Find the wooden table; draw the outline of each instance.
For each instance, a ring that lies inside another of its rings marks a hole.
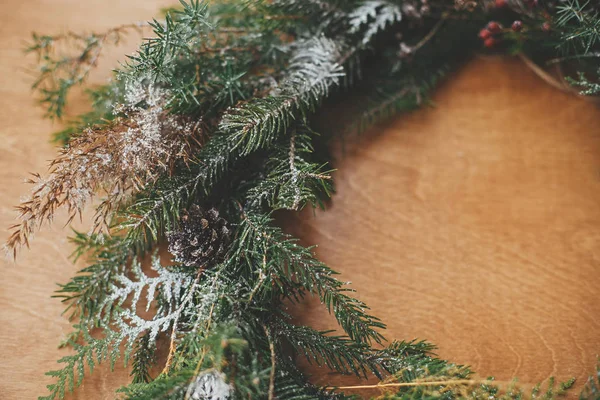
[[[440,356],[471,365],[482,376],[493,375],[503,381],[517,375],[521,382],[537,382],[554,375],[561,379],[576,376],[582,382],[595,366],[600,340],[599,285],[595,282],[600,268],[600,113],[595,105],[551,89],[517,60],[477,58],[455,75],[434,95],[436,106],[407,115],[373,130],[336,160],[337,193],[327,212],[306,212],[287,221],[287,229],[301,237],[306,244],[319,244],[317,255],[352,282],[360,297],[388,324],[387,338],[427,338],[438,345]],[[44,171],[55,151],[49,141],[50,133],[61,126],[44,120],[30,93],[26,68],[33,60],[24,58],[21,49],[32,30],[48,33],[102,29],[151,17],[170,0],[87,0],[3,0],[0,11],[0,226],[8,227],[16,217],[12,208],[29,189],[22,181],[28,171]],[[50,298],[58,282],[64,282],[82,265],[73,265],[67,258],[71,248],[60,220],[37,235],[30,251],[24,251],[16,264],[3,259],[0,286],[0,399],[29,399],[44,393],[44,386],[52,381],[42,373],[56,367],[55,361],[68,351],[55,348],[70,328],[58,300]],[[127,382],[127,371],[122,367],[112,374],[100,367],[75,396],[79,399],[112,399],[115,388]],[[332,326],[316,302],[308,302],[294,312],[317,329]],[[134,48],[135,34],[127,47],[108,52],[91,82],[104,82],[119,55]],[[315,381],[326,382],[332,378],[315,371]],[[75,95],[72,110],[84,109]]]

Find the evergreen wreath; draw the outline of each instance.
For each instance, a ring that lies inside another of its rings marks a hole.
[[[314,386],[295,364],[297,356],[340,373],[380,378],[381,399],[490,399],[551,398],[564,392],[574,381],[527,391],[473,378],[470,369],[435,357],[432,345],[423,341],[386,341],[382,332],[385,327],[333,272],[273,222],[273,211],[323,206],[334,190],[327,154],[328,143],[349,132],[360,132],[373,123],[427,103],[427,95],[443,76],[480,50],[520,55],[543,78],[560,88],[588,96],[600,94],[600,6],[593,0],[275,0],[219,1],[181,0],[181,4],[150,23],[125,25],[97,34],[34,35],[29,51],[39,55],[39,76],[34,84],[50,118],[62,118],[69,89],[84,82],[106,46],[117,43],[127,31],[151,29],[153,33],[116,73],[111,83],[89,91],[94,109],[72,122],[55,139],[63,144],[46,177],[34,175],[32,196],[18,207],[21,216],[6,245],[15,253],[58,209],[66,209],[72,220],[96,195],[101,196],[90,233],[74,232],[75,257],[87,256],[88,266],[57,291],[75,325],[65,345],[73,349],[49,375],[56,379],[43,399],[61,399],[83,381],[84,371],[103,361],[114,365],[119,357],[132,364],[132,383],[119,391],[126,399],[346,399],[343,388]],[[284,310],[284,302],[295,302],[308,294],[316,296],[337,320],[343,333],[317,331],[309,327],[294,325]],[[350,125],[324,128],[323,117],[329,105],[342,103],[351,94],[358,113]],[[600,399],[598,377],[589,379],[580,398]],[[162,263],[154,249],[167,243],[174,262]],[[140,264],[143,257],[151,257],[154,273],[147,275]],[[169,348],[166,360],[157,360],[157,345]],[[142,318],[137,311],[143,307],[153,313],[150,319]]]

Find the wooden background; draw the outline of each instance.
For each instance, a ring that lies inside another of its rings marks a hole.
[[[352,282],[358,293],[389,326],[387,338],[426,338],[439,345],[439,355],[471,366],[483,376],[492,375],[503,381],[517,375],[522,382],[537,382],[554,375],[563,380],[574,375],[582,381],[593,369],[600,346],[600,307],[597,278],[600,266],[600,114],[596,106],[551,89],[516,60],[480,58],[469,63],[435,94],[436,107],[421,110],[373,130],[367,140],[360,140],[336,162],[337,194],[327,212],[305,212],[286,221],[287,228],[308,244],[319,243],[318,256]],[[30,80],[25,67],[34,60],[24,58],[22,49],[32,30],[47,33],[104,29],[121,23],[149,19],[172,0],[2,0],[0,10],[0,226],[7,227],[16,218],[12,208],[29,188],[21,183],[29,171],[43,171],[55,152],[48,138],[60,126],[44,120],[29,91]],[[43,393],[51,378],[43,376],[66,351],[55,347],[70,329],[58,300],[50,298],[58,282],[65,282],[78,268],[67,259],[71,249],[60,220],[37,236],[30,251],[23,252],[17,263],[1,260],[0,301],[0,399],[30,399]],[[113,399],[115,388],[127,382],[127,371],[122,368],[111,374],[101,367],[74,397],[81,399]],[[320,329],[331,325],[317,302],[309,302],[293,311],[304,321]],[[138,38],[133,34],[127,46],[107,54],[91,81],[104,82],[120,54],[132,50]],[[331,378],[315,370],[315,380],[326,383]],[[84,109],[80,96],[75,98],[72,110]]]

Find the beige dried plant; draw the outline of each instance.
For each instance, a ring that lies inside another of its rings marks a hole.
[[[171,172],[177,162],[187,163],[193,151],[201,144],[202,138],[201,120],[193,122],[187,117],[171,114],[165,106],[168,96],[165,90],[146,85],[138,85],[127,90],[126,105],[121,105],[117,111],[121,116],[106,125],[90,127],[80,134],[72,138],[68,146],[60,150],[58,156],[50,164],[48,176],[44,177],[36,173],[28,182],[34,185],[32,194],[17,207],[20,221],[11,228],[12,232],[6,244],[15,257],[18,249],[24,245],[29,246],[30,238],[43,223],[52,221],[58,209],[67,209],[69,223],[79,214],[95,195],[103,195],[104,199],[97,208],[92,231],[96,232],[107,231],[112,216],[117,208],[133,194],[150,184],[163,174]]]

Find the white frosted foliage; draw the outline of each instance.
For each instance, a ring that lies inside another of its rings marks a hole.
[[[374,35],[386,28],[387,26],[399,21],[402,19],[401,9],[396,5],[384,0],[370,0],[364,2],[361,6],[354,10],[350,15],[350,22],[351,26],[350,33],[356,33],[360,31],[364,25],[368,28],[364,33],[362,40],[363,45],[368,44]]]
[[[216,371],[210,371],[199,374],[189,388],[190,398],[194,400],[226,400],[230,399],[232,389],[230,385],[225,382],[223,374]]]
[[[193,282],[193,276],[187,273],[171,271],[161,265],[158,257],[154,256],[152,260],[152,269],[159,274],[155,277],[149,277],[142,271],[140,261],[134,260],[131,267],[133,279],[124,274],[115,277],[117,284],[111,285],[110,292],[105,301],[103,309],[109,307],[122,306],[129,298],[132,302],[117,315],[117,323],[122,334],[122,339],[127,339],[128,343],[132,342],[140,335],[146,332],[150,333],[150,341],[154,341],[159,333],[167,330],[183,311],[182,302],[184,298],[188,298],[197,289]],[[162,308],[161,312],[154,316],[151,320],[147,320],[137,315],[137,304],[144,291],[146,295],[146,311],[148,311],[159,290],[166,303]]]
[[[152,170],[158,164],[160,169],[165,169],[172,156],[184,152],[187,145],[185,141],[170,140],[170,138],[180,136],[184,137],[193,135],[193,128],[192,124],[175,115],[169,113],[166,107],[170,94],[168,90],[156,85],[148,78],[141,77],[133,78],[127,77],[125,85],[125,104],[116,107],[116,111],[123,113],[129,118],[131,122],[127,130],[123,132],[123,142],[121,160],[121,169],[126,170],[132,170],[140,173],[145,170]],[[161,163],[155,163],[158,159]]]
[[[273,90],[272,94],[276,95],[283,94],[292,94],[303,98],[311,95],[326,96],[330,87],[339,83],[339,79],[345,75],[343,68],[339,63],[341,56],[340,49],[337,43],[332,40],[325,37],[318,37],[300,41],[295,44],[288,69],[290,71],[279,87]]]
[[[131,276],[122,273],[116,277],[116,283],[110,286],[109,293],[101,309],[99,319],[103,312],[107,313],[112,309],[119,308],[118,312],[114,317],[120,336],[119,341],[125,340],[129,346],[142,334],[148,333],[150,342],[154,342],[159,333],[169,331],[184,315],[190,324],[198,326],[203,324],[210,316],[212,312],[218,312],[219,308],[216,305],[225,288],[219,273],[205,272],[203,276],[206,280],[200,281],[196,271],[190,272],[174,271],[161,265],[159,258],[155,255],[152,259],[152,269],[157,272],[157,276],[151,277],[142,272],[140,261],[134,260],[131,267]],[[151,320],[143,318],[137,313],[138,303],[144,292],[146,303],[145,308],[148,312],[159,292],[162,300]]]

